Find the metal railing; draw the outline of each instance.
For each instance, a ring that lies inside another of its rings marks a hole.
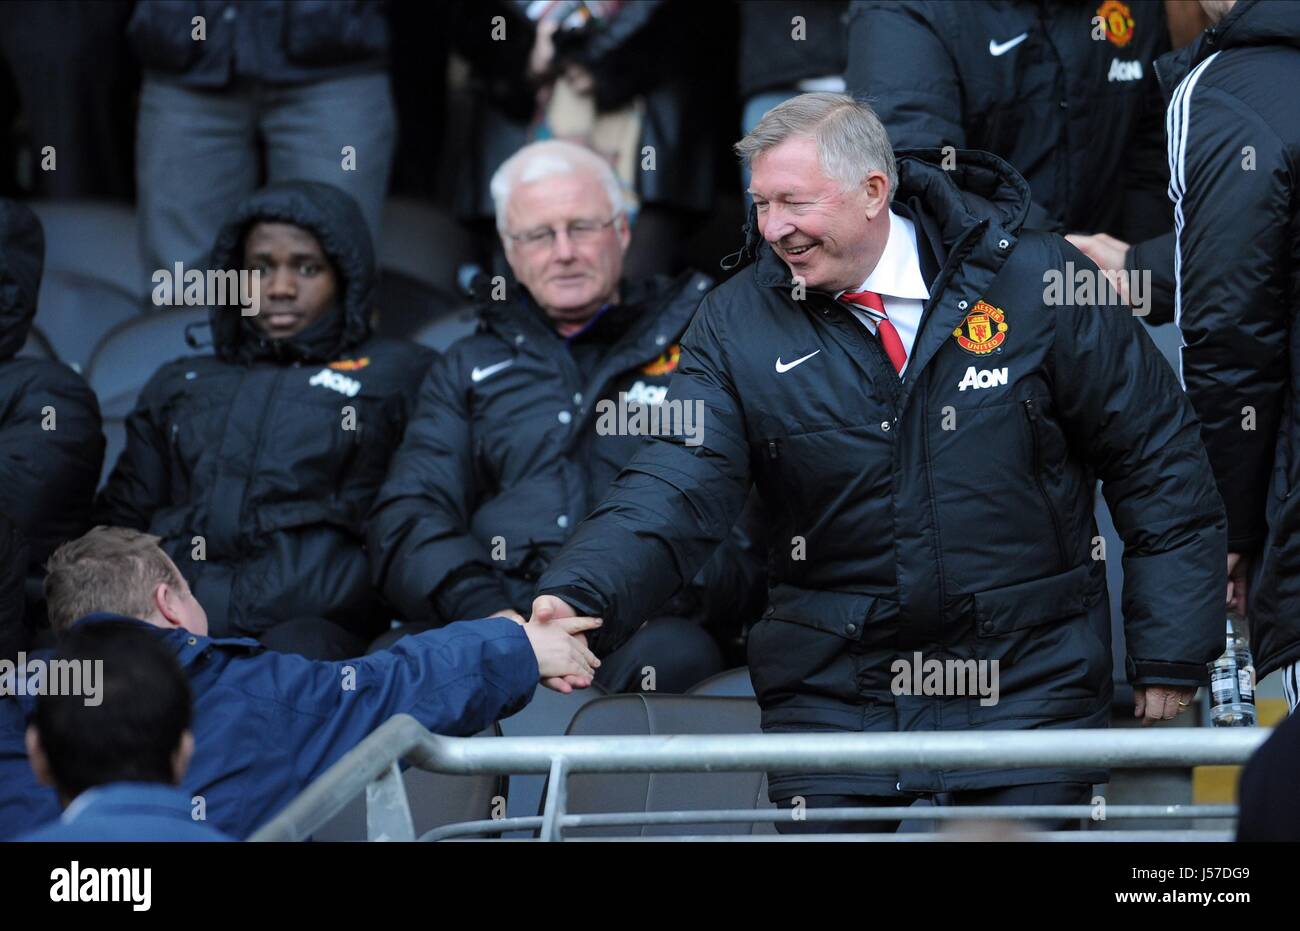
[[[550,774],[543,815],[446,825],[423,834],[421,841],[540,828],[541,840],[563,841],[566,828],[663,824],[757,823],[791,819],[790,812],[773,809],[567,814],[567,776],[576,773],[757,772],[848,772],[1039,767],[1120,768],[1242,764],[1269,733],[1261,728],[1137,730],[1068,730],[878,733],[812,733],[784,734],[453,738],[434,735],[408,715],[397,715],[372,732],[249,839],[256,841],[304,841],[364,792],[366,799],[368,837],[372,840],[416,840],[399,763],[443,774]],[[924,807],[921,808],[809,809],[801,813],[806,821],[923,819],[937,821],[987,819],[1090,818],[1089,806]],[[1105,820],[1137,818],[1233,818],[1234,805],[1107,805]],[[1227,832],[1084,831],[1023,834],[1027,838],[1086,840],[1149,840],[1154,839],[1225,840]],[[864,840],[933,839],[934,835],[866,834]],[[816,835],[762,837],[763,840],[808,839]],[[713,840],[746,838],[709,835]]]

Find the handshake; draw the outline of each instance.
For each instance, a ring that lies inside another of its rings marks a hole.
[[[523,626],[537,660],[542,684],[562,693],[570,693],[575,688],[588,688],[592,683],[596,669],[602,664],[588,648],[584,632],[600,626],[603,619],[575,616],[573,609],[563,601],[552,596],[540,596],[534,600],[532,616],[528,621],[512,609],[504,609],[491,616],[506,617]]]

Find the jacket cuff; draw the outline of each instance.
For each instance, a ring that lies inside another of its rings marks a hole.
[[[1235,538],[1229,537],[1227,549],[1231,553],[1254,554],[1259,552],[1263,547],[1265,541],[1263,535],[1257,536],[1246,536]]]
[[[1209,673],[1207,665],[1139,660],[1128,658],[1126,665],[1130,682],[1136,688],[1159,686],[1194,688],[1209,684]]]
[[[1149,271],[1151,285],[1146,296],[1148,304],[1147,313],[1139,317],[1148,327],[1172,323],[1174,319],[1173,271],[1175,242],[1172,232],[1139,242],[1132,243],[1125,257],[1125,271]]]
[[[563,586],[536,590],[536,596],[547,595],[557,597],[572,607],[580,616],[597,617],[607,620],[604,606],[597,603],[589,592],[575,586]],[[585,632],[589,648],[598,656],[604,656],[601,647],[605,627],[603,626]]]

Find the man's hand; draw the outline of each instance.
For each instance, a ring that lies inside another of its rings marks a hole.
[[[1065,238],[1093,261],[1101,269],[1124,303],[1129,303],[1128,277],[1124,274],[1127,254],[1131,245],[1107,234],[1100,233],[1092,235],[1069,234]]]
[[[532,615],[525,628],[544,628],[574,622],[586,622],[572,631],[572,638],[590,659],[587,674],[580,674],[569,672],[548,674],[543,670],[542,684],[557,691],[568,694],[575,688],[585,688],[591,685],[594,675],[591,669],[598,668],[601,663],[587,649],[586,637],[581,631],[599,626],[603,621],[598,618],[578,618],[573,608],[558,597],[544,595],[534,599]]]
[[[1144,688],[1135,688],[1135,717],[1142,719],[1142,726],[1148,726],[1160,720],[1170,720],[1186,710],[1195,694],[1195,689],[1163,686],[1152,686]]]
[[[587,648],[582,631],[597,628],[602,622],[600,618],[580,617],[567,617],[544,623],[528,623],[519,618],[518,622],[524,629],[537,659],[541,681],[546,686],[565,693],[572,691],[573,686],[588,687],[600,662]]]
[[[1124,271],[1129,244],[1105,233],[1091,235],[1072,233],[1065,236],[1068,241],[1096,263],[1098,267],[1104,271]]]
[[[1243,554],[1230,552],[1227,556],[1227,576],[1226,607],[1242,617],[1247,616],[1247,577],[1250,571],[1251,560]]]

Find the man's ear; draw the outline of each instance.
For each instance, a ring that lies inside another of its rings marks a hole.
[[[629,218],[626,213],[620,213],[616,220],[616,227],[622,251],[625,255],[631,243],[631,227]]]
[[[171,761],[174,784],[179,785],[182,781],[191,761],[194,749],[194,740],[192,732],[188,729],[182,733],[180,742],[171,757]]]
[[[874,220],[882,211],[888,207],[889,199],[889,185],[888,178],[882,171],[871,171],[863,181],[863,186],[866,197],[865,213],[868,220]]]
[[[182,618],[178,608],[176,593],[173,587],[164,582],[160,582],[155,585],[152,595],[152,601],[155,611],[163,620],[166,627],[182,627]]]
[[[54,787],[54,782],[48,759],[40,740],[39,733],[35,725],[29,725],[25,734],[25,742],[28,759],[33,772],[39,784],[46,786]]]

